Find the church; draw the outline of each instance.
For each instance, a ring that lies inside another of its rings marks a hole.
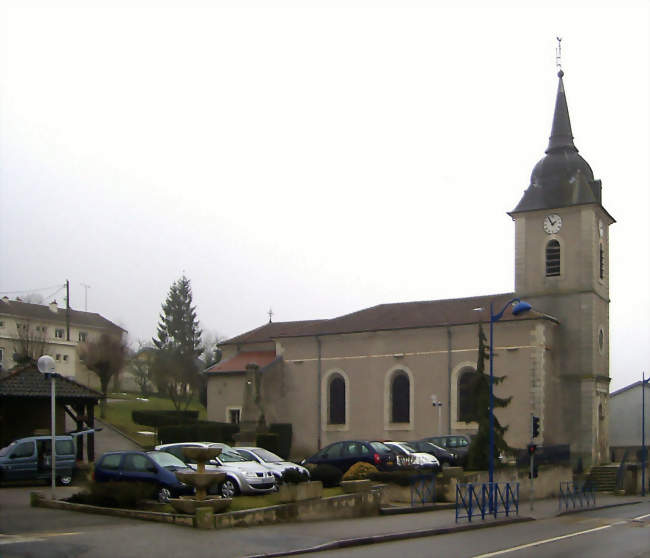
[[[292,457],[308,456],[327,444],[344,439],[411,440],[439,434],[473,434],[478,425],[468,420],[472,415],[472,396],[468,381],[477,361],[479,323],[488,331],[491,317],[505,310],[494,326],[494,375],[506,378],[494,388],[497,397],[512,397],[509,406],[494,409],[500,424],[507,426],[506,441],[512,448],[524,448],[530,440],[530,414],[540,417],[539,445],[569,444],[573,463],[580,459],[585,467],[608,461],[609,323],[609,228],[615,221],[602,205],[601,184],[574,144],[561,69],[550,136],[546,153],[533,169],[528,188],[509,215],[515,222],[515,292],[467,298],[384,304],[330,319],[268,323],[221,343],[222,361],[204,371],[208,379],[208,420],[240,422],[246,400],[253,401],[267,423],[292,423]],[[528,302],[533,310],[516,316],[512,312],[513,298]]]

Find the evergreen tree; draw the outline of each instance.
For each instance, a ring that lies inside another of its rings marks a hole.
[[[489,360],[489,347],[481,324],[479,324],[478,338],[479,339],[477,365],[472,384],[472,399],[475,405],[474,414],[467,422],[476,421],[479,427],[477,435],[473,438],[468,452],[467,465],[470,470],[484,470],[489,468],[489,449],[490,409],[489,399],[490,383],[489,371],[485,373],[485,362]],[[504,435],[508,427],[500,424],[495,413],[494,418],[494,438],[495,458],[502,453],[510,450],[504,439]],[[493,401],[494,409],[505,407],[510,403],[512,397],[502,398],[493,395]],[[493,379],[494,387],[504,380],[505,376],[495,377]]]
[[[192,292],[189,279],[183,276],[172,284],[165,302],[162,307],[157,333],[157,338],[152,339],[157,350],[152,369],[156,385],[170,397],[176,409],[187,408],[199,383],[200,362],[199,357],[203,351],[201,344],[201,332],[195,308],[192,304]]]

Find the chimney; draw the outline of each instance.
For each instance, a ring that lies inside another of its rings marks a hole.
[[[50,311],[54,313],[57,313],[58,311],[58,305],[56,300],[54,300],[50,302],[49,307]]]

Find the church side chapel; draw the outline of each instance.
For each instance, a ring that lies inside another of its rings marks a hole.
[[[255,383],[257,403],[266,423],[292,423],[292,455],[308,456],[327,444],[344,439],[412,440],[439,434],[473,434],[477,429],[472,408],[471,373],[476,369],[479,322],[489,331],[491,304],[495,313],[505,306],[502,318],[493,324],[495,376],[506,378],[494,386],[496,397],[512,397],[509,405],[494,410],[499,422],[508,427],[504,440],[513,448],[524,448],[530,440],[530,414],[540,417],[539,446],[569,444],[573,464],[580,459],[585,467],[608,461],[607,406],[609,386],[609,227],[615,222],[602,205],[601,184],[574,144],[562,73],[560,69],[550,139],[544,156],[533,169],[528,188],[509,216],[515,221],[515,292],[476,297],[379,305],[331,319],[268,323],[221,343],[222,361],[208,369],[208,420],[234,422],[251,420],[242,415],[247,384]],[[509,302],[516,297],[529,303],[534,310],[515,316]]]

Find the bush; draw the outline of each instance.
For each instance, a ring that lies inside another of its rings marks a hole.
[[[322,481],[324,488],[329,488],[339,486],[342,477],[342,473],[337,467],[326,464],[319,464],[311,472],[311,479],[314,481]]]
[[[277,434],[269,432],[257,434],[256,439],[256,445],[277,454],[278,450],[279,438]]]
[[[155,498],[156,492],[156,486],[150,483],[130,482],[91,482],[85,490],[70,497],[66,501],[76,503],[106,507],[121,508],[136,508],[138,503],[143,500]]]
[[[369,478],[374,481],[384,483],[389,483],[396,484],[400,486],[409,486],[412,477],[427,474],[423,471],[411,469],[404,469],[406,470],[390,471],[384,471],[386,472],[379,471],[370,475]]]
[[[158,435],[161,443],[173,443],[195,441],[218,442],[229,444],[233,444],[234,440],[233,435],[239,431],[239,426],[229,423],[209,421],[198,421],[188,424],[179,424],[160,427]]]
[[[284,471],[282,475],[282,482],[290,484],[296,484],[308,481],[310,477],[308,473],[299,470],[295,468],[289,468]]]
[[[370,478],[371,474],[378,472],[377,468],[373,465],[365,462],[357,462],[350,467],[343,476],[342,480],[346,481],[351,480],[361,480]]]
[[[288,459],[291,453],[292,437],[292,424],[288,423],[274,423],[270,425],[269,429],[271,433],[277,434],[278,438],[277,443],[277,449],[276,453],[284,459]]]

